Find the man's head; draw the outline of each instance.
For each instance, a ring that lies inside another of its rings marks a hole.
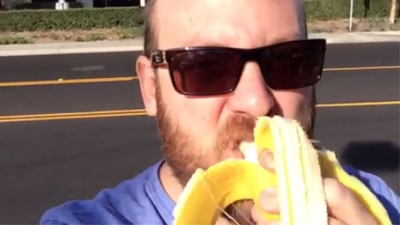
[[[240,141],[251,141],[256,117],[278,115],[299,120],[305,129],[311,134],[315,102],[313,86],[305,86],[306,82],[311,83],[319,77],[320,65],[314,65],[321,57],[319,52],[321,44],[308,44],[294,43],[261,50],[257,48],[288,41],[307,39],[303,6],[300,0],[193,0],[189,1],[169,0],[149,1],[149,21],[145,39],[145,55],[138,58],[137,71],[140,81],[142,95],[147,113],[157,118],[163,151],[166,161],[181,184],[185,184],[196,168],[206,168],[226,158],[241,157],[238,147]],[[229,47],[229,49],[215,48],[193,51],[189,49],[151,54],[159,50],[190,47],[212,47]],[[304,79],[304,74],[317,74],[312,78]],[[243,51],[243,49],[256,49],[251,51]],[[300,82],[303,86],[295,87]]]

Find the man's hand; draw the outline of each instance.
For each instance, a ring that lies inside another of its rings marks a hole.
[[[377,223],[369,213],[360,203],[354,194],[347,188],[335,179],[327,178],[324,181],[324,187],[329,216],[329,224],[332,225],[377,225]],[[259,202],[262,209],[270,213],[279,214],[279,204],[276,189],[272,189],[270,190],[265,190],[260,197]],[[268,151],[263,151],[259,156],[259,161],[262,166],[270,171],[274,172],[273,161],[273,155]],[[253,206],[252,215],[254,220],[259,224],[278,225],[280,221],[265,221],[256,208]]]

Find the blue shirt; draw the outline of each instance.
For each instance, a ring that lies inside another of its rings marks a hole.
[[[88,200],[70,201],[49,210],[45,212],[40,221],[40,224],[56,225],[61,224],[65,225],[92,224],[110,224],[114,225],[119,224],[134,224],[138,225],[149,224],[166,224],[171,225],[173,220],[172,212],[175,204],[169,197],[164,190],[159,179],[158,171],[163,161],[160,161],[143,172],[133,179],[125,181],[112,189],[106,189],[97,194],[94,199]],[[386,208],[393,223],[394,224],[400,224],[400,199],[388,186],[383,180],[374,175],[347,167],[344,169],[350,174],[357,177],[373,192]]]

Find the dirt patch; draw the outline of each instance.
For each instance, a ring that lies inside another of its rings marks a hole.
[[[136,38],[142,34],[139,28],[126,29],[116,28],[110,29],[101,29],[83,30],[61,31],[45,31],[23,32],[6,32],[0,34],[0,44],[15,44],[38,43],[43,43],[66,42],[78,42],[97,41],[114,40],[118,40],[131,39]]]

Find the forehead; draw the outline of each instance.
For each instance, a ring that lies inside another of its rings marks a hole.
[[[155,24],[157,28],[158,46],[162,49],[191,46],[209,46],[213,45],[246,48],[250,48],[257,47],[287,40],[305,38],[302,18],[299,8],[300,4],[300,0],[158,0],[155,19]]]

